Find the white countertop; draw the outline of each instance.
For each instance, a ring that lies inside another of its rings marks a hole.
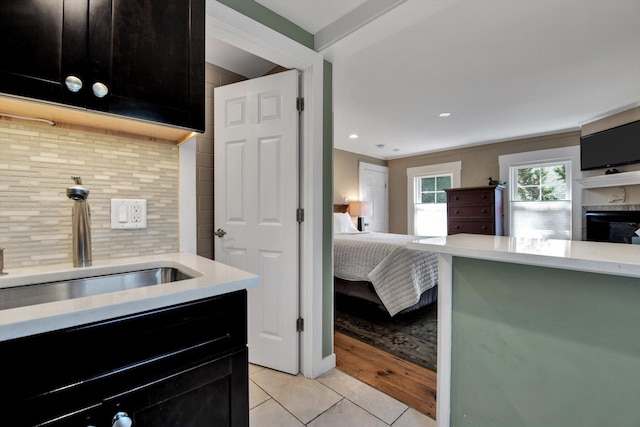
[[[70,263],[18,269],[5,269],[6,275],[0,277],[0,288],[52,281],[68,280],[78,278],[160,267],[176,267],[194,278],[133,289],[22,307],[0,310],[0,341],[93,322],[223,294],[259,285],[258,276],[190,253],[173,253],[167,254],[104,260],[94,260],[91,267],[75,268]]]
[[[455,256],[565,269],[633,277],[640,277],[640,245],[580,241],[522,238],[466,234],[457,234],[450,236],[422,239],[409,244],[408,248],[432,251]]]

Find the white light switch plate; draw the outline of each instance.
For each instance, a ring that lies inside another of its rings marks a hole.
[[[111,229],[142,229],[147,227],[147,201],[144,199],[111,199]]]

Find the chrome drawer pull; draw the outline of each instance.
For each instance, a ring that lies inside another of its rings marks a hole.
[[[125,412],[119,412],[113,417],[112,422],[112,427],[130,427],[132,426],[132,422],[131,418],[129,418],[127,413]]]
[[[68,90],[75,93],[80,91],[82,89],[83,85],[83,84],[82,80],[78,77],[73,75],[68,75],[65,80],[65,84]]]
[[[103,83],[99,82],[95,82],[92,86],[92,90],[95,96],[99,98],[102,98],[107,95],[109,91],[107,86]]]

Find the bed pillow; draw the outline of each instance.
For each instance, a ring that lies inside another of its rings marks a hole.
[[[334,217],[333,224],[334,233],[357,233],[359,232],[353,223],[348,213],[334,213]]]

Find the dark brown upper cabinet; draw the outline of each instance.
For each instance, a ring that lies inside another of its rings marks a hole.
[[[0,41],[4,58],[0,67],[0,93],[57,103],[199,131],[204,132],[205,65],[204,54],[205,20],[204,0],[184,0],[178,1],[150,0],[0,0]]]

